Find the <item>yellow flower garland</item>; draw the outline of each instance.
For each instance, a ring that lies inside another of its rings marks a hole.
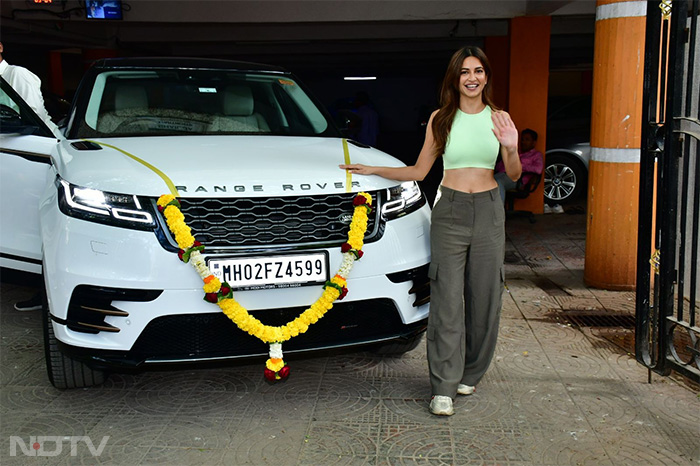
[[[367,202],[355,206],[348,236],[349,251],[343,253],[344,258],[338,273],[332,278],[317,301],[295,319],[282,326],[267,326],[254,317],[234,299],[230,291],[218,300],[218,305],[227,317],[231,320],[242,330],[271,345],[270,356],[265,366],[275,374],[275,379],[281,378],[278,374],[285,366],[282,356],[281,343],[307,331],[310,325],[314,324],[332,308],[334,301],[340,297],[342,290],[346,291],[347,277],[362,248],[368,221],[368,214],[372,201],[371,194],[363,192],[357,195],[364,197]],[[199,250],[191,250],[195,245],[195,240],[179,208],[179,204],[174,195],[162,195],[157,203],[166,218],[166,222],[180,249],[189,253],[186,260],[190,262],[200,275],[204,282],[204,292],[208,294],[221,293],[222,283],[211,272],[202,258]]]

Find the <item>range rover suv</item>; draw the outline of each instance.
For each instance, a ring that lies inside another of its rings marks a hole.
[[[0,266],[37,273],[45,288],[44,332],[49,380],[58,388],[84,387],[102,382],[110,371],[162,363],[189,362],[267,355],[268,345],[239,329],[218,307],[203,299],[202,282],[196,271],[178,258],[178,245],[156,203],[161,195],[175,192],[192,235],[206,247],[202,254],[211,271],[231,285],[237,301],[265,325],[282,325],[292,320],[321,296],[322,286],[342,264],[341,246],[346,242],[356,193],[367,192],[374,198],[363,246],[364,256],[355,265],[347,280],[348,295],[305,333],[284,343],[285,353],[368,344],[387,352],[405,352],[415,347],[426,327],[429,308],[429,208],[417,184],[350,175],[337,166],[347,161],[400,167],[402,162],[378,150],[343,138],[329,117],[294,75],[278,67],[220,60],[132,58],[99,60],[84,74],[61,134],[53,134],[6,83],[1,79],[0,140]],[[295,265],[290,276],[246,274],[246,267],[268,267],[281,262]]]

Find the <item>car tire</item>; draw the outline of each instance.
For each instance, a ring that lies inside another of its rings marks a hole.
[[[564,154],[555,154],[547,154],[545,162],[544,179],[544,193],[545,201],[549,204],[565,204],[577,200],[585,191],[587,184],[587,175],[585,167],[579,162],[573,158]]]
[[[388,343],[382,344],[374,348],[373,352],[380,355],[396,356],[404,354],[413,350],[420,344],[423,334],[412,337],[393,341]]]
[[[55,336],[49,316],[50,312],[44,292],[44,305],[42,311],[42,319],[44,334],[45,360],[49,379],[53,386],[59,389],[82,388],[101,384],[107,379],[107,372],[93,369],[81,362],[73,359],[63,354],[58,347],[58,341]]]

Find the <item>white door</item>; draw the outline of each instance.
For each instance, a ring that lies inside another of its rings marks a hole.
[[[39,199],[50,180],[51,156],[56,152],[58,142],[55,135],[4,80],[0,77],[0,267],[4,267],[36,273],[41,273],[41,242],[39,222]]]

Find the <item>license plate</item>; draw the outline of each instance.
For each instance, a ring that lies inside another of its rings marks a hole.
[[[279,288],[288,288],[325,283],[329,278],[328,254],[325,252],[302,254],[266,256],[255,256],[220,258],[210,258],[207,262],[211,272],[221,280],[229,283],[233,289],[244,290]]]

